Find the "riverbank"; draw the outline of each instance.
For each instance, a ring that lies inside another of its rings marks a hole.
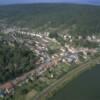
[[[69,82],[75,78],[83,72],[93,67],[98,63],[99,63],[100,59],[100,57],[99,57],[95,59],[93,59],[90,61],[86,63],[81,65],[69,72],[57,81],[52,84],[44,90],[38,95],[33,99],[35,100],[45,100],[49,97],[53,96],[59,89],[63,87]]]
[[[97,64],[95,67],[90,70],[88,70],[84,72],[76,78],[72,80],[72,81],[67,84],[62,88],[56,92],[53,96],[48,99],[49,100],[62,100],[63,97],[63,100],[100,100],[100,77],[99,79],[100,73],[100,64]]]

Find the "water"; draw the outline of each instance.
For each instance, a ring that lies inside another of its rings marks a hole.
[[[96,67],[89,71],[87,71],[85,72],[74,80],[72,81],[63,88],[57,92],[54,96],[49,99],[50,100],[100,100],[100,65],[96,65]]]

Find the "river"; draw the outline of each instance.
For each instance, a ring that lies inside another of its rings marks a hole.
[[[54,96],[49,99],[50,100],[100,100],[100,65],[96,65],[96,67],[95,67],[91,70],[89,70],[85,72],[72,81],[57,92]]]

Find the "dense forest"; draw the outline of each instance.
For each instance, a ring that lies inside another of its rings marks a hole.
[[[21,45],[16,42],[12,43],[12,45],[9,45],[9,41],[3,39],[5,39],[5,36],[2,36],[2,41],[0,37],[0,83],[4,82],[10,79],[14,79],[17,76],[21,75],[26,72],[30,71],[30,70],[35,68],[35,63],[34,63],[37,58],[36,54],[28,49],[28,48],[23,45]],[[1,38],[1,33],[0,36]]]
[[[20,27],[27,27],[33,29],[42,30],[40,31],[49,30],[54,30],[58,31],[69,30],[70,33],[75,34],[91,34],[95,33],[99,34],[100,32],[100,7],[98,6],[81,5],[73,4],[25,4],[27,5],[23,4],[25,5],[16,5],[0,6],[0,22],[8,24],[8,26],[12,26],[14,25]]]

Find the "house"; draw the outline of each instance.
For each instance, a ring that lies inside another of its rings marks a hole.
[[[66,63],[66,59],[62,59],[62,62],[65,63]]]
[[[71,39],[73,37],[70,35],[68,35],[68,38]]]
[[[0,90],[5,92],[1,92],[1,95],[5,95],[3,94],[8,95],[12,95],[12,94],[14,91],[15,86],[12,82],[8,82],[0,86]]]
[[[77,63],[79,61],[78,54],[77,53],[73,53],[69,52],[70,53],[65,53],[64,55],[64,59],[66,59],[68,63],[72,63],[73,62]]]
[[[63,52],[65,52],[65,49],[61,47],[60,50]]]
[[[50,32],[44,32],[44,34],[47,38],[49,36]]]
[[[82,36],[78,36],[78,39],[81,40],[82,38]]]
[[[67,39],[67,35],[64,35],[64,40],[66,40]]]
[[[68,51],[72,53],[76,53],[77,51],[75,48],[71,47],[67,49],[69,50]]]
[[[12,82],[8,82],[0,86],[0,89],[8,89],[9,90],[15,87],[15,86]]]
[[[70,38],[70,42],[73,42],[72,38],[71,40]]]
[[[60,53],[60,56],[63,56],[64,54],[65,53]]]
[[[92,35],[92,39],[95,40],[96,38],[96,36],[94,35]]]
[[[69,46],[66,42],[65,44],[65,47],[68,48],[69,48]]]
[[[87,36],[87,40],[90,41],[93,39],[89,36]]]

